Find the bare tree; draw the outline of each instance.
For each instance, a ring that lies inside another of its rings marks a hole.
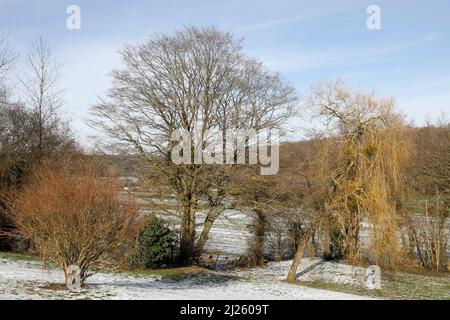
[[[425,127],[411,130],[412,140],[412,148],[413,160],[408,170],[410,179],[409,183],[413,186],[417,186],[416,191],[420,193],[430,194],[443,193],[449,193],[450,187],[450,121],[443,113],[438,122],[428,121]]]
[[[20,168],[15,168],[17,157],[15,156],[25,143],[24,139],[19,137],[27,122],[23,117],[24,113],[13,108],[10,102],[10,94],[7,82],[7,78],[12,64],[17,57],[8,41],[8,33],[0,33],[0,195],[3,193],[5,188],[18,179],[20,179]],[[11,226],[9,220],[5,214],[5,203],[0,199],[0,250],[7,249],[11,249],[11,244],[8,238],[1,235],[5,230],[10,230]],[[18,125],[20,125],[20,129],[18,131]]]
[[[21,86],[25,97],[25,103],[28,109],[32,110],[34,116],[33,127],[34,134],[31,137],[33,152],[38,162],[50,154],[63,144],[70,140],[70,130],[67,123],[60,118],[59,110],[62,105],[62,91],[58,88],[60,76],[58,64],[53,56],[46,38],[40,37],[32,43],[30,51],[27,57],[26,64],[27,68],[20,79]]]
[[[7,34],[3,32],[0,36],[0,113],[0,134],[1,138],[0,143],[0,172],[3,172],[3,168],[5,167],[6,157],[5,158],[6,153],[10,153],[10,141],[14,139],[11,131],[13,131],[10,120],[15,117],[11,116],[9,99],[7,86],[5,82],[8,73],[9,73],[12,63],[16,57],[8,41]]]
[[[5,37],[1,35],[0,40],[0,188],[0,192],[20,187],[27,177],[33,166],[41,164],[45,158],[52,157],[60,153],[78,151],[79,149],[75,141],[71,139],[68,124],[59,117],[58,110],[61,100],[60,92],[57,88],[58,76],[57,65],[52,56],[46,40],[41,38],[34,42],[27,58],[26,70],[20,81],[24,96],[24,101],[12,101],[8,88],[3,82],[15,57]],[[0,228],[9,230],[13,227],[9,224],[6,212],[8,209],[1,203],[2,208],[1,213]]]
[[[433,270],[438,272],[446,269],[448,265],[448,245],[449,233],[447,220],[450,214],[450,209],[449,200],[445,198],[441,193],[435,196],[436,200],[430,203],[426,199],[424,204],[418,206],[417,203],[406,209],[402,221],[403,244],[409,248],[411,259],[418,261],[420,266],[429,270]],[[415,202],[419,202],[416,197]]]
[[[180,256],[182,263],[189,263],[195,251],[195,218],[200,199],[209,193],[215,184],[220,181],[221,186],[216,185],[217,195],[222,196],[225,179],[209,179],[215,173],[211,166],[199,163],[179,165],[173,164],[171,160],[172,145],[171,136],[175,130],[181,130],[195,137],[195,125],[199,125],[201,148],[206,147],[213,137],[210,132],[217,130],[223,133],[232,128],[245,129],[252,127],[257,130],[281,125],[289,117],[294,99],[294,90],[282,80],[280,76],[267,71],[260,63],[248,58],[242,53],[240,41],[236,41],[231,34],[220,32],[215,27],[203,28],[188,27],[172,35],[157,35],[142,45],[126,46],[121,52],[125,66],[123,70],[115,70],[112,74],[114,85],[109,91],[108,99],[92,107],[93,120],[91,124],[104,131],[115,140],[117,146],[128,148],[132,147],[143,159],[157,166],[157,170],[176,193],[181,207],[181,249]],[[216,210],[208,216],[198,249],[202,249],[207,237],[207,231],[217,215]]]
[[[236,204],[244,211],[248,211],[248,214],[251,219],[250,229],[253,235],[249,243],[249,247],[247,255],[248,259],[247,263],[249,266],[262,265],[265,260],[267,249],[266,239],[271,222],[271,219],[277,211],[280,191],[276,188],[279,186],[274,176],[262,176],[257,172],[257,168],[249,167],[243,168],[235,175],[234,180],[237,185],[235,198]]]
[[[17,57],[8,41],[8,34],[6,33],[1,33],[0,36],[0,86],[6,77],[8,72],[10,71],[11,65],[16,58]]]
[[[25,169],[18,164],[25,161],[28,155],[28,151],[30,134],[30,129],[32,122],[32,115],[24,107],[19,104],[14,104],[8,102],[8,103],[0,107],[0,187],[6,187],[14,185],[18,183],[17,179],[21,180],[20,171]]]
[[[287,276],[287,282],[293,282],[296,280],[298,267],[301,262],[309,241],[314,237],[321,225],[326,224],[326,220],[330,215],[329,201],[332,196],[333,190],[331,176],[334,160],[334,155],[329,149],[336,143],[329,139],[325,139],[319,136],[300,144],[301,150],[294,150],[283,156],[292,162],[287,164],[286,174],[289,178],[284,183],[284,188],[291,188],[289,202],[290,209],[288,213],[288,218],[293,224],[294,230],[297,234],[294,237],[294,255],[293,262]]]
[[[447,253],[448,243],[448,218],[450,214],[450,201],[448,196],[450,188],[450,130],[449,121],[444,113],[437,121],[427,121],[426,126],[421,128],[409,128],[411,139],[411,152],[412,156],[405,171],[406,178],[403,190],[404,198],[403,215],[401,220],[403,228],[401,230],[403,235],[402,239],[405,247],[410,248],[409,252],[412,262],[418,262],[420,266],[426,269],[438,271],[446,268],[449,258]]]

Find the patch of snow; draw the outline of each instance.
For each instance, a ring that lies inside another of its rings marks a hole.
[[[100,272],[96,274],[87,280],[87,287],[83,289],[81,293],[72,293],[66,290],[49,289],[49,284],[63,283],[64,279],[63,273],[57,269],[51,269],[41,270],[39,262],[29,261],[16,261],[0,258],[0,299],[146,299],[150,300],[169,299],[247,299],[251,300],[264,299],[272,300],[282,299],[368,299],[368,297],[311,288],[286,283],[282,281],[288,270],[290,265],[289,261],[271,263],[265,268],[258,268],[245,271],[236,271],[228,273],[216,272],[188,275],[177,280],[148,276],[140,276],[132,274]],[[306,259],[301,269],[316,261]],[[346,276],[345,271],[343,277],[351,276],[350,270]],[[341,270],[344,266],[336,266]]]
[[[360,285],[365,283],[365,275],[366,268],[349,265],[341,262],[327,261],[317,258],[303,258],[301,263],[297,271],[297,276],[299,280],[312,281],[319,280],[321,281],[345,284]],[[254,278],[282,280],[286,277],[287,271],[290,267],[292,260],[287,260],[289,261],[272,262],[261,268],[256,268],[246,271],[236,271],[235,273],[241,276],[249,276]]]

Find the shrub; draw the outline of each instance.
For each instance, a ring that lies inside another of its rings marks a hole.
[[[403,219],[404,228],[401,230],[405,233],[406,244],[409,244],[409,250],[413,259],[418,259],[420,266],[428,270],[441,271],[446,269],[448,265],[448,256],[447,254],[449,231],[446,224],[450,211],[449,203],[438,198],[435,202],[430,204],[426,203],[424,210],[425,214],[408,214]]]
[[[18,235],[32,241],[34,248],[44,259],[48,259],[56,263],[64,272],[67,280],[67,268],[71,265],[76,265],[80,268],[82,284],[89,275],[88,270],[102,255],[120,245],[132,226],[136,212],[134,206],[119,199],[117,189],[110,180],[98,176],[93,168],[85,168],[75,173],[66,168],[55,169],[41,168],[34,175],[31,181],[17,196],[11,215],[11,220],[17,229]]]
[[[162,220],[152,215],[147,217],[145,222],[139,233],[135,252],[130,259],[130,264],[132,267],[143,268],[163,268],[173,263],[173,259],[176,240],[176,233],[164,224]]]

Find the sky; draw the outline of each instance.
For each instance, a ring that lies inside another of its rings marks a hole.
[[[141,43],[156,33],[171,33],[187,25],[200,26],[214,25],[224,31],[230,31],[238,38],[243,38],[244,52],[262,60],[267,67],[282,74],[285,79],[293,84],[301,95],[306,96],[311,87],[322,81],[333,81],[340,76],[350,88],[375,91],[378,96],[395,97],[399,109],[419,126],[429,117],[436,118],[443,112],[450,111],[450,0],[423,1],[407,0],[386,1],[364,0],[314,1],[292,0],[233,0],[229,1],[203,0],[178,1],[172,0],[109,0],[35,0],[0,0],[0,30],[9,32],[11,42],[20,55],[14,70],[21,70],[31,41],[42,35],[47,38],[55,55],[61,63],[61,83],[65,96],[64,115],[71,119],[77,137],[85,147],[90,144],[89,137],[97,133],[85,124],[90,105],[97,103],[110,85],[109,72],[122,64],[118,50],[125,44]],[[69,30],[65,24],[70,15],[66,11],[69,5],[78,5],[81,11],[81,29]],[[370,15],[366,10],[371,4],[380,7],[381,29],[369,30],[366,23]],[[294,125],[303,126],[300,119]]]

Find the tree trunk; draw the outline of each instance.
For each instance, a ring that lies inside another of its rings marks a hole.
[[[294,283],[295,282],[297,277],[296,276],[298,267],[300,264],[303,257],[306,246],[308,242],[309,236],[309,234],[306,234],[304,238],[302,240],[297,246],[297,248],[293,261],[286,279],[286,281],[290,283]]]
[[[205,221],[203,225],[203,229],[197,242],[195,246],[195,251],[194,253],[196,258],[200,257],[200,256],[204,249],[204,247],[209,237],[210,230],[214,222],[217,218],[219,215],[219,210],[217,209],[214,209],[210,210],[206,217]]]
[[[358,255],[359,245],[359,234],[360,224],[358,215],[357,211],[349,217],[348,225],[344,232],[345,240],[345,246],[343,251],[343,255],[346,260],[352,263],[355,263]]]
[[[265,243],[266,228],[267,220],[266,215],[260,210],[256,210],[257,215],[254,226],[254,230],[255,236],[254,241],[254,245],[252,249],[251,256],[255,265],[261,265],[264,259]]]
[[[195,207],[190,203],[183,206],[180,233],[180,245],[179,264],[187,266],[192,264],[193,253],[195,236]]]

